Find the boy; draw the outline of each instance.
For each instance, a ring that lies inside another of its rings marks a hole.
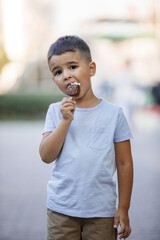
[[[48,240],[110,240],[117,239],[117,229],[120,224],[121,228],[118,234],[122,238],[126,238],[130,235],[131,229],[129,223],[128,211],[130,204],[133,176],[133,169],[130,142],[132,136],[126,119],[121,108],[95,96],[92,90],[91,83],[91,77],[95,75],[96,69],[96,64],[92,61],[89,47],[83,40],[75,36],[66,36],[57,40],[50,48],[48,54],[48,60],[49,68],[52,74],[52,79],[61,91],[66,95],[69,86],[74,83],[80,84],[80,91],[75,95],[69,98],[63,98],[62,102],[55,103],[50,105],[47,114],[42,140],[40,146],[40,154],[43,161],[47,163],[53,162],[53,171],[51,179],[48,183],[47,192],[48,224]],[[118,209],[116,212],[116,187],[112,177],[115,172],[117,166],[119,193],[119,200]]]

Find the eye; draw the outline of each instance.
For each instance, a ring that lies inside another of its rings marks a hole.
[[[59,75],[63,72],[60,70],[59,70],[55,72],[55,75]]]
[[[71,68],[69,69],[73,70],[78,66],[73,65],[69,67]]]

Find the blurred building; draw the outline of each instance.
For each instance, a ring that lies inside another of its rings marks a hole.
[[[0,74],[0,93],[2,94],[8,91],[42,91],[53,92],[58,91],[52,83],[46,60],[46,54],[51,43],[60,36],[67,34],[76,34],[81,36],[88,42],[91,47],[93,58],[97,63],[97,74],[93,81],[94,88],[97,88],[102,82],[114,82],[114,76],[122,70],[124,62],[129,58],[132,62],[132,70],[139,84],[145,85],[153,84],[160,80],[160,0],[126,0],[114,1],[104,0],[88,1],[82,0],[78,2],[71,0],[66,1],[60,0],[13,0],[0,0],[0,10],[2,21],[0,25],[0,35],[3,46],[11,63],[6,64]]]
[[[19,89],[25,91],[36,91],[34,90],[40,91],[47,90],[55,87],[51,85],[50,75],[48,69],[46,58],[47,52],[48,47],[52,40],[54,35],[54,1],[48,0],[44,1],[19,0],[9,1],[11,0],[0,0],[1,22],[0,29],[1,27],[1,42],[6,52],[7,56],[10,60],[10,63],[4,66],[3,70],[0,76],[0,93],[4,93],[9,90],[16,91]],[[44,80],[45,84],[42,84]]]
[[[125,12],[124,11],[122,15],[117,13],[112,15],[108,13],[108,16],[95,19],[83,25],[82,30],[86,32],[90,32],[90,34],[94,40],[94,44],[93,48],[102,68],[100,70],[100,74],[104,75],[104,72],[106,77],[111,79],[112,75],[119,73],[123,67],[123,65],[128,58],[132,61],[132,69],[134,73],[137,77],[139,84],[145,85],[146,84],[152,84],[160,80],[160,67],[159,69],[160,61],[160,1],[154,0],[156,1],[141,1],[137,4],[133,4],[129,4],[124,8]],[[100,79],[105,79],[102,75]]]

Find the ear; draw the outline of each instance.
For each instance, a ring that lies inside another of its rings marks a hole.
[[[94,62],[90,62],[90,66],[89,64],[90,70],[90,76],[94,76],[96,72],[96,63]]]

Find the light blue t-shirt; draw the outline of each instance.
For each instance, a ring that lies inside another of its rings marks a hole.
[[[61,152],[58,157],[53,163],[53,170],[52,175],[47,187],[47,208],[60,213],[72,216],[84,218],[99,217],[113,217],[116,210],[116,186],[113,177],[116,169],[114,145],[114,142],[120,142],[126,140],[131,139],[132,135],[126,119],[121,108],[110,103],[104,100],[101,100],[100,104],[92,108],[75,108],[74,120],[72,121]],[[50,104],[46,117],[43,133],[54,131],[62,118],[60,110],[60,103],[61,102]]]

